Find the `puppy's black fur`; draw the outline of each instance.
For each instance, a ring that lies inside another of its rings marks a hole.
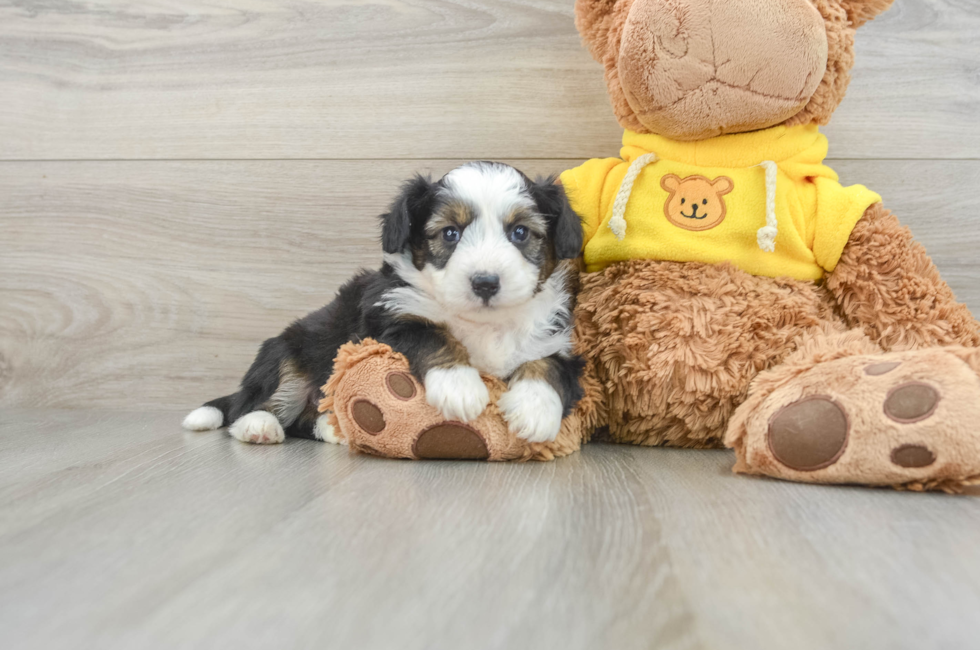
[[[223,425],[228,425],[247,413],[258,410],[274,410],[270,403],[285,378],[304,387],[296,397],[305,401],[296,408],[296,418],[286,421],[277,413],[287,435],[313,439],[322,387],[333,372],[333,361],[341,345],[370,337],[388,345],[408,358],[413,374],[422,382],[431,368],[451,365],[458,361],[460,344],[440,325],[418,318],[394,314],[380,304],[385,293],[406,284],[387,263],[379,271],[362,271],[344,285],[330,304],[292,323],[279,336],[266,340],[242,381],[238,392],[207,402],[205,406],[216,407],[223,415]],[[381,243],[385,253],[399,253],[409,249],[416,267],[422,268],[427,260],[426,222],[438,201],[437,191],[441,182],[433,183],[420,175],[403,184],[401,193],[381,219]],[[528,187],[540,212],[548,221],[550,245],[549,255],[553,260],[572,259],[581,254],[582,234],[579,219],[569,206],[563,190],[550,178],[536,183],[527,178]],[[579,380],[582,364],[579,359],[554,355],[543,361],[548,370],[541,373],[560,395],[566,415],[582,396]]]

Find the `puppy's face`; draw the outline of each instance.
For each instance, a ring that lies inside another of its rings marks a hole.
[[[488,312],[525,303],[537,293],[560,261],[578,256],[582,245],[580,220],[569,208],[562,189],[550,181],[535,183],[514,168],[498,163],[471,163],[453,170],[434,185],[420,177],[409,183],[390,214],[384,216],[383,239],[386,254],[399,254],[410,262],[418,274],[414,282],[400,273],[409,283],[418,285],[449,312],[456,314]]]

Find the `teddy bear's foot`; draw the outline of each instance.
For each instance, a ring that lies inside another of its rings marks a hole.
[[[546,443],[535,443],[520,439],[510,430],[496,403],[507,388],[501,381],[488,377],[483,378],[490,396],[490,404],[480,415],[466,423],[444,418],[436,407],[428,403],[423,387],[411,373],[406,360],[386,346],[370,340],[343,346],[336,359],[334,374],[323,390],[326,397],[320,405],[336,434],[350,445],[351,449],[385,457],[410,459],[521,460],[548,460],[578,450],[581,438],[581,422],[574,416],[566,419],[556,440]]]
[[[737,450],[736,471],[805,482],[886,485],[916,490],[940,489],[952,492],[980,481],[980,351],[956,347],[874,355],[853,356],[817,363],[807,370],[797,368],[783,384],[771,385],[742,405],[732,421],[726,442]]]

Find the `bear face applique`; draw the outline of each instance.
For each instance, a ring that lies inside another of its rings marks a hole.
[[[672,224],[681,228],[692,231],[704,231],[715,227],[722,223],[727,213],[727,208],[724,197],[735,189],[733,180],[724,176],[711,180],[703,176],[689,176],[683,179],[673,173],[662,177],[661,186],[670,193],[665,205],[665,215]]]

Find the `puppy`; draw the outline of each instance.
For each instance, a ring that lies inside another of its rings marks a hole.
[[[335,433],[316,409],[340,345],[371,337],[402,353],[425,388],[427,400],[448,419],[466,422],[479,416],[489,402],[488,392],[479,375],[484,372],[507,380],[509,387],[498,404],[512,432],[530,442],[554,440],[562,419],[582,396],[579,380],[583,362],[571,354],[572,284],[583,240],[579,218],[570,208],[563,191],[552,179],[535,183],[514,168],[500,163],[480,162],[459,166],[435,183],[419,176],[407,182],[387,214],[381,216],[384,263],[379,271],[363,271],[345,284],[332,303],[291,324],[282,334],[263,343],[238,392],[206,403],[186,416],[183,426],[191,430],[209,430],[230,424],[229,433],[244,443],[281,443],[286,435],[336,442]]]

